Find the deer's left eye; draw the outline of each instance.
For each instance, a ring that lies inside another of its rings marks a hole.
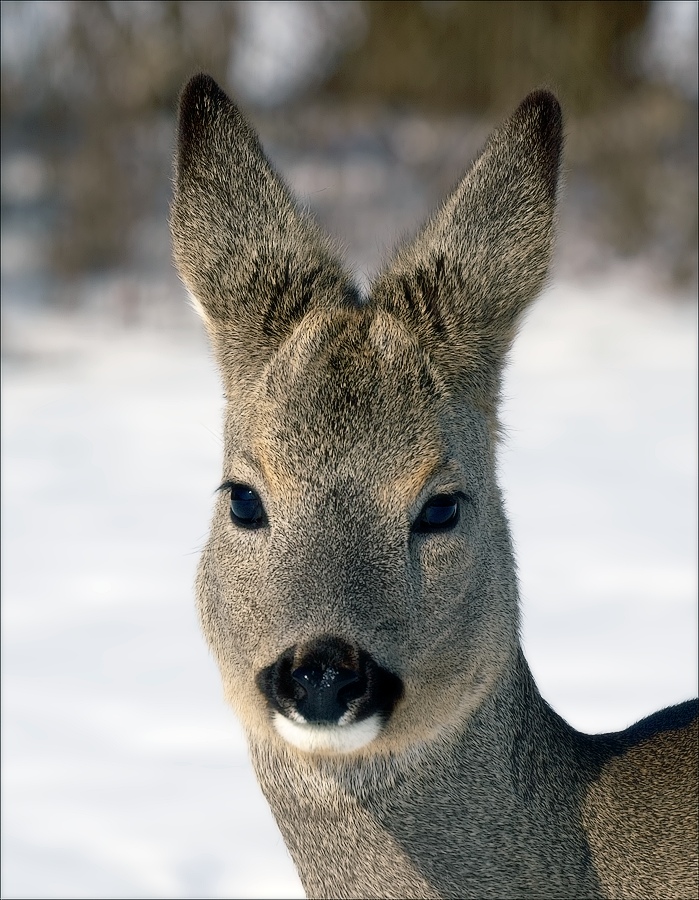
[[[431,498],[424,506],[414,526],[413,530],[417,532],[428,532],[452,529],[458,522],[460,509],[459,496],[455,494],[438,494]]]

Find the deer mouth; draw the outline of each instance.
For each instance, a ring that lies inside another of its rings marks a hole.
[[[289,743],[299,749],[309,753],[351,753],[371,743],[381,731],[385,721],[377,714],[364,719],[344,724],[316,724],[296,721],[279,712],[274,712],[272,721],[277,732]]]
[[[284,651],[274,663],[259,672],[256,680],[271,712],[273,724],[279,734],[292,745],[307,752],[351,752],[365,746],[378,736],[403,694],[403,684],[399,677],[381,666],[361,648],[331,636],[324,636],[300,648],[293,646]]]

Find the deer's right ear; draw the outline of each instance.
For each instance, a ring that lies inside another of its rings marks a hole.
[[[190,79],[180,97],[174,195],[170,220],[175,264],[205,322],[226,376],[233,370],[244,376],[254,374],[266,361],[311,306],[332,306],[348,298],[353,293],[338,263],[313,222],[297,209],[289,192],[266,159],[254,132],[229,98],[209,76],[201,74]]]

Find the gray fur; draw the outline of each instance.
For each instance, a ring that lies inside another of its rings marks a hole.
[[[543,285],[551,252],[555,199],[562,135],[560,107],[549,92],[532,93],[491,139],[459,186],[415,240],[403,248],[362,299],[324,237],[296,205],[237,109],[210,78],[199,74],[182,91],[172,224],[175,262],[206,323],[227,393],[223,479],[252,486],[261,496],[270,525],[254,531],[232,525],[225,492],[219,498],[198,573],[197,600],[203,629],[221,670],[225,692],[246,729],[255,770],[310,897],[483,898],[696,897],[696,705],[679,707],[619,735],[585,736],[574,731],[541,700],[519,646],[517,585],[511,543],[494,469],[500,375],[521,314]],[[275,729],[255,676],[291,646],[304,646],[327,633],[356,644],[404,682],[405,693],[377,738],[353,753],[306,753],[288,744]],[[430,495],[460,491],[467,498],[455,530],[422,536],[411,533],[411,525]]]

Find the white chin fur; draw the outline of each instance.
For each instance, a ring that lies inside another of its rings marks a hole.
[[[280,735],[292,745],[306,752],[324,752],[347,753],[359,749],[374,740],[381,730],[382,724],[380,717],[375,715],[363,720],[345,725],[322,725],[294,722],[276,711],[273,717],[274,726]]]

